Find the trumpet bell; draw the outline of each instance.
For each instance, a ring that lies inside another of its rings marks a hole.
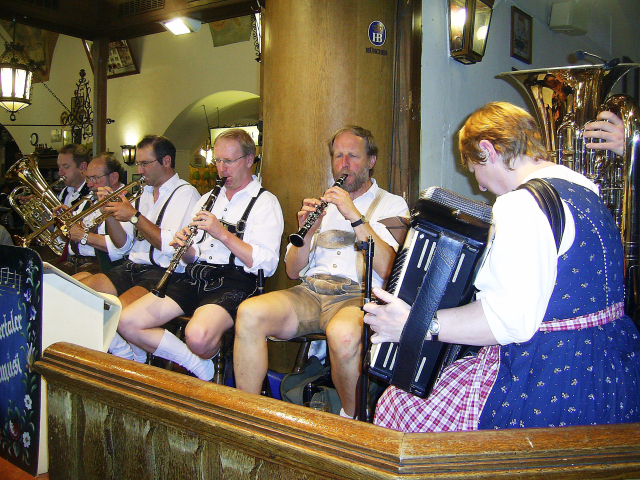
[[[562,163],[563,154],[569,155],[576,150],[576,137],[582,133],[582,128],[587,122],[596,118],[599,109],[617,81],[632,69],[637,68],[639,64],[619,64],[613,68],[607,69],[600,65],[565,67],[507,72],[501,73],[497,77],[508,79],[523,89],[533,103],[546,146],[550,154],[557,163]],[[567,157],[567,162],[576,161]]]

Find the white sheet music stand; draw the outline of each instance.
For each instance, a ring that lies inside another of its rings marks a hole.
[[[63,341],[106,352],[115,334],[122,307],[118,298],[112,295],[100,293],[84,285],[51,264],[43,262],[43,284],[42,351],[54,343]],[[48,456],[46,403],[47,393],[44,381],[41,390],[41,412],[38,474],[48,472]]]

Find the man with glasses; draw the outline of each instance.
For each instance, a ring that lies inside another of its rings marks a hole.
[[[128,258],[123,264],[108,271],[84,279],[81,281],[95,290],[119,296],[123,308],[152,290],[164,273],[173,255],[174,250],[170,243],[176,232],[190,221],[189,213],[200,197],[196,189],[184,180],[180,179],[175,170],[176,149],[170,140],[163,136],[149,135],[143,138],[137,146],[137,161],[138,173],[145,177],[146,183],[142,194],[133,204],[127,200],[124,193],[120,197],[121,201],[107,202],[102,211],[113,214],[105,220],[106,231],[110,238],[110,244],[116,247],[113,254],[128,254]],[[113,189],[106,186],[99,189],[99,195],[112,193]]]
[[[118,261],[123,255],[106,235],[104,223],[92,227],[93,221],[103,213],[98,210],[88,215],[71,227],[69,234],[69,242],[66,260],[56,265],[60,269],[80,280],[89,276],[109,269],[112,261]],[[110,153],[103,153],[92,160],[87,167],[85,180],[88,190],[97,194],[100,187],[116,190],[122,186],[120,180],[125,174],[123,167]],[[87,200],[79,205],[74,211],[72,215],[77,215],[92,204]]]
[[[132,345],[134,352],[139,348],[156,356],[179,364],[201,379],[210,381],[214,374],[212,359],[219,350],[223,333],[233,327],[236,310],[241,301],[257,292],[257,276],[262,269],[266,277],[275,273],[279,258],[279,251],[284,225],[280,204],[274,195],[264,190],[252,171],[256,153],[256,146],[250,135],[242,129],[230,129],[220,134],[214,142],[213,151],[219,177],[226,179],[210,212],[202,208],[214,191],[207,193],[190,212],[191,225],[198,228],[192,244],[180,259],[188,265],[184,274],[173,274],[163,299],[149,293],[123,310],[118,328],[119,334]],[[181,315],[192,315],[185,331],[185,344],[162,326],[171,319]],[[170,244],[177,248],[182,247],[192,230],[186,227],[178,231]]]

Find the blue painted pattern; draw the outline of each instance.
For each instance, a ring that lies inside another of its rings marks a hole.
[[[500,348],[500,365],[497,380],[482,411],[479,429],[521,428],[636,422],[640,421],[640,334],[631,319],[624,315],[610,322],[592,327],[560,331],[539,331],[527,342],[507,345]],[[624,301],[624,273],[622,244],[619,232],[608,210],[596,194],[583,187],[561,179],[548,179],[569,206],[576,224],[576,238],[571,248],[559,258],[557,280],[543,322],[551,322],[593,314]]]

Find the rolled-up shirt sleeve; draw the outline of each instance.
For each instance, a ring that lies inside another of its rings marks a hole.
[[[521,190],[508,193],[498,198],[493,208],[493,217],[495,225],[495,234],[492,245],[476,278],[475,285],[479,291],[477,297],[481,302],[486,317],[492,332],[498,343],[504,344],[528,341],[538,329],[544,317],[555,283],[557,271],[557,250],[548,220],[533,198],[528,192]]]

